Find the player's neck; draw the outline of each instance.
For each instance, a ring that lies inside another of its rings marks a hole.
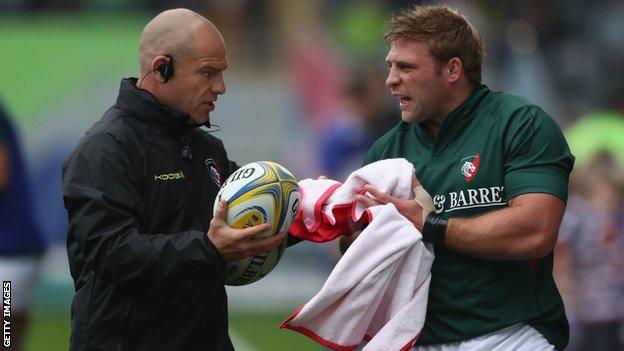
[[[475,87],[470,84],[467,86],[465,86],[450,94],[447,100],[443,105],[439,113],[426,121],[423,125],[433,136],[437,135],[444,121],[448,116],[452,112],[459,106],[465,102],[470,96],[475,88]]]
[[[458,87],[450,96],[446,109],[445,118],[453,111],[462,104],[467,101],[470,96],[476,87],[469,83],[467,83]]]

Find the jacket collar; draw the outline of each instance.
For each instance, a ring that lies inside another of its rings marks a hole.
[[[147,90],[141,89],[136,86],[137,78],[127,78],[121,80],[118,97],[115,106],[116,106],[130,113],[134,116],[138,118],[157,125],[166,131],[175,135],[179,135],[192,128],[197,127],[200,125],[189,123],[190,116],[179,112],[162,104]]]

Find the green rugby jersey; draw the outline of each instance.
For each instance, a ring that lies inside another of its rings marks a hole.
[[[541,108],[516,95],[492,91],[482,84],[475,89],[468,99],[449,114],[435,137],[419,124],[401,122],[376,142],[365,157],[365,164],[384,159],[402,157],[413,163],[418,178],[434,200],[436,212],[444,218],[472,216],[505,207],[509,199],[524,193],[549,193],[566,201],[569,175],[573,167],[574,159],[558,126]],[[540,260],[494,261],[472,257],[448,250],[437,250],[433,266],[426,320],[420,344],[448,343],[468,339],[495,331],[519,322],[524,322],[534,327],[559,349],[563,349],[568,341],[568,325],[562,300],[552,277],[552,253]]]

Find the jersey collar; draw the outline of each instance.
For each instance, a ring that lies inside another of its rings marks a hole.
[[[490,91],[486,85],[482,84],[474,89],[466,100],[449,113],[443,121],[438,133],[435,137],[421,124],[414,124],[413,128],[419,138],[429,144],[439,144],[455,133],[452,132],[462,129],[462,127],[474,117],[477,108]]]

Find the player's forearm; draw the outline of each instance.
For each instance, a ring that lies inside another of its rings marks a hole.
[[[556,242],[558,225],[543,223],[549,220],[547,214],[540,214],[538,209],[524,208],[513,208],[509,207],[479,216],[470,218],[453,218],[449,220],[446,235],[445,248],[484,259],[501,260],[513,260],[530,259],[543,257],[552,251]]]

